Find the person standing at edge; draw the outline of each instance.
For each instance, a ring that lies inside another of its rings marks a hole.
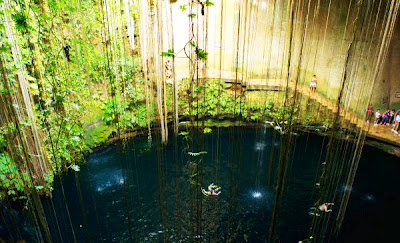
[[[315,73],[312,77],[310,84],[310,91],[315,93],[316,89],[317,79],[316,80],[316,76]]]
[[[373,108],[372,104],[369,104],[367,108],[364,112],[365,112],[365,123],[369,123],[369,122],[371,119],[373,112]]]

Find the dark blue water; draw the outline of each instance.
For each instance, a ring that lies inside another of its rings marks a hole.
[[[123,143],[110,146],[90,155],[87,162],[78,173],[71,171],[55,183],[52,199],[43,197],[42,202],[53,242],[74,242],[74,236],[78,242],[215,242],[266,242],[269,230],[274,201],[275,184],[280,148],[280,137],[273,129],[257,128],[215,128],[208,134],[192,131],[193,136],[180,136],[177,141],[171,136],[167,146],[163,147],[157,142],[160,138],[154,138],[150,146],[146,137],[137,137]],[[398,158],[367,146],[364,150],[354,185],[339,242],[388,242],[395,233],[391,220],[397,219],[396,207],[400,201],[400,166]],[[327,138],[311,134],[303,134],[295,138],[277,225],[276,242],[297,242],[308,237],[312,216],[308,214],[316,199],[316,182],[321,172],[321,164],[324,158]],[[3,203],[0,237],[4,239],[24,239],[30,242],[40,242],[29,210],[14,210],[8,203]],[[207,197],[201,194],[200,187],[206,188],[212,181],[222,187],[222,193],[217,197]],[[191,157],[188,152],[202,152],[208,153]]]

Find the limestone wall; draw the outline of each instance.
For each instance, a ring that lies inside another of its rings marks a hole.
[[[223,6],[218,0],[208,11],[208,15],[202,15],[195,6],[192,10],[198,15],[193,23],[196,43],[208,52],[207,70],[239,71],[237,77],[241,82],[251,79],[262,78],[266,83],[270,79],[288,79],[293,80],[297,79],[300,84],[308,85],[313,74],[317,75],[317,91],[329,99],[337,100],[346,73],[346,80],[342,100],[343,106],[361,115],[367,104],[373,81],[373,73],[391,1],[356,1],[352,0],[334,1],[295,1],[291,12],[287,1],[280,0],[248,1],[225,1]],[[375,107],[382,106],[382,98],[390,92],[389,102],[393,105],[400,104],[400,98],[395,98],[395,93],[400,92],[396,72],[400,63],[400,32],[397,28],[382,78],[376,85],[376,91],[372,101]],[[178,8],[182,0],[173,5],[175,49],[180,51],[189,39],[189,25],[188,10],[184,13]],[[179,52],[176,59],[177,77],[181,78],[190,76],[189,65],[193,65],[186,57],[185,51]]]
[[[375,91],[373,98],[376,107],[385,108],[396,109],[400,109],[400,24],[396,23],[396,27],[391,43],[388,56],[383,70],[382,78],[379,80],[374,89]],[[398,98],[395,97],[398,92]]]

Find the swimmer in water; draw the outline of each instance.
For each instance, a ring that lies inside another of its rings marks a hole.
[[[332,212],[332,209],[328,209],[329,205],[334,205],[334,203],[325,203],[319,206],[319,210],[327,212]]]
[[[207,196],[218,196],[221,192],[221,187],[220,187],[216,185],[215,186],[213,182],[212,184],[209,185],[207,189],[209,190],[207,192],[206,190],[202,188],[202,193]]]

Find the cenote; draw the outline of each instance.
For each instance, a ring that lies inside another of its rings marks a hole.
[[[277,169],[281,144],[280,134],[273,129],[261,125],[254,127],[213,127],[211,133],[203,134],[201,129],[191,129],[190,134],[178,136],[176,140],[171,135],[169,144],[165,147],[156,139],[149,142],[147,137],[139,136],[104,147],[89,155],[86,165],[81,166],[81,172],[71,172],[55,181],[52,197],[41,197],[47,223],[53,242],[74,242],[74,237],[79,242],[267,242],[274,203]],[[399,202],[400,177],[396,176],[400,168],[395,157],[375,148],[367,146],[363,152],[353,188],[346,188],[341,181],[334,195],[340,195],[345,190],[351,190],[351,196],[341,232],[335,239],[341,242],[386,242],[396,236],[393,223],[399,214],[395,212]],[[297,242],[308,237],[313,216],[311,207],[315,206],[318,189],[316,183],[321,171],[321,164],[325,155],[328,138],[311,133],[301,133],[295,137],[293,152],[288,172],[273,242]],[[41,242],[30,214],[25,210],[16,209],[3,204],[1,214],[0,237],[8,239],[24,239],[28,242]],[[199,188],[206,188],[212,182],[222,187],[220,196],[204,196]],[[320,212],[321,217],[333,216],[339,205],[334,205],[332,214]],[[334,219],[329,223],[326,235],[330,236],[330,228],[334,227]],[[203,152],[195,156],[188,154]]]
[[[388,242],[397,237],[398,206],[400,202],[400,89],[398,75],[400,60],[400,27],[399,23],[400,0],[187,0],[17,0],[0,0],[0,243],[55,242],[258,242],[278,243],[363,242]]]

